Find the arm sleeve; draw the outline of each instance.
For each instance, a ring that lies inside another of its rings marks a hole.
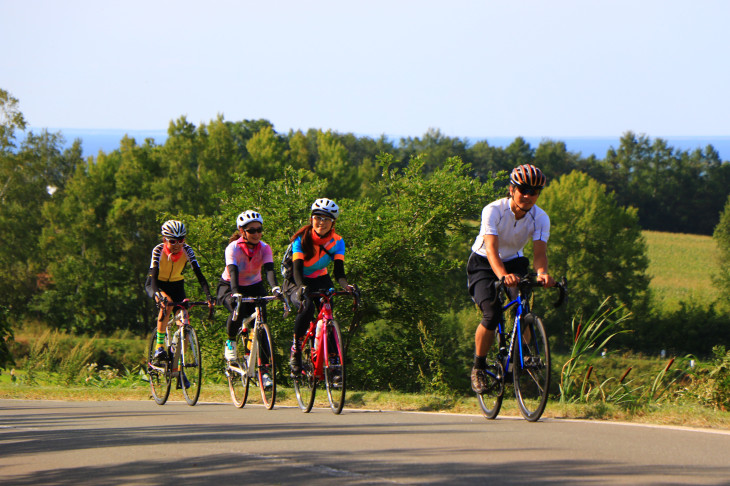
[[[346,282],[346,276],[344,266],[344,261],[342,260],[338,259],[334,261],[334,273],[335,279],[339,282],[344,279]]]
[[[273,262],[268,262],[263,264],[263,268],[268,282],[271,288],[278,286],[275,270],[274,272],[274,266]]]
[[[239,289],[238,284],[239,284],[238,269],[237,265],[233,264],[227,265],[229,277],[230,277],[231,293],[239,293]]]
[[[303,269],[304,263],[302,259],[293,260],[293,275],[294,281],[297,286],[303,286]]]
[[[208,300],[212,299],[210,292],[209,284],[205,278],[197,261],[193,262],[195,263],[191,263],[191,265],[200,285]]]
[[[159,268],[150,268],[146,282],[145,286],[147,293],[150,298],[154,298],[155,293],[159,292],[159,288],[157,284],[157,279],[159,272]]]

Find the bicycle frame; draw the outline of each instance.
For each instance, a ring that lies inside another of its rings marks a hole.
[[[329,353],[328,340],[324,339],[328,333],[328,329],[331,325],[332,320],[334,319],[331,302],[331,295],[325,293],[320,296],[320,309],[317,322],[310,322],[310,326],[305,339],[314,339],[314,351],[316,354],[312,358],[315,377],[319,380],[324,379],[324,367],[325,361],[324,357]],[[317,326],[321,321],[321,327],[317,334]]]
[[[247,363],[247,370],[245,373],[249,378],[253,378],[255,374],[255,363],[257,362],[259,349],[258,336],[259,325],[263,323],[263,309],[262,304],[280,298],[273,296],[260,296],[258,297],[244,297],[239,300],[233,314],[233,319],[236,320],[242,303],[255,303],[255,310],[251,315],[243,319],[240,330],[247,329],[247,324],[254,320],[254,325],[253,329],[249,329],[249,333],[252,333],[250,354]],[[284,299],[281,299],[284,306],[284,318],[286,318],[289,312],[289,307]],[[245,370],[231,365],[229,368],[243,375]]]
[[[514,339],[518,336],[522,335],[522,317],[530,312],[529,303],[529,294],[524,296],[522,290],[518,288],[517,297],[502,307],[503,312],[516,305],[517,306],[513,329],[509,334],[509,338],[507,342],[511,344],[508,350],[503,365],[506,373],[511,372],[514,360],[513,355],[516,346],[518,349],[518,363],[522,369],[524,361],[522,343],[522,339]],[[501,336],[505,336],[504,327],[504,318],[498,325],[498,331]],[[503,340],[501,344],[506,344]]]
[[[243,375],[244,374],[250,378],[253,378],[255,374],[255,364],[258,357],[258,331],[259,325],[263,322],[262,313],[262,307],[258,304],[257,304],[254,312],[243,320],[240,330],[246,329],[248,324],[252,321],[254,321],[254,328],[247,330],[254,335],[251,339],[251,347],[248,361],[246,362],[247,366],[247,371],[235,366],[229,366],[230,369]]]

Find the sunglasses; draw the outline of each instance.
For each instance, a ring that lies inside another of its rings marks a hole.
[[[333,221],[333,219],[328,217],[317,215],[313,216],[313,218],[320,222],[325,223],[323,222]]]
[[[175,239],[169,238],[165,238],[166,241],[171,244],[180,244],[184,243],[185,239],[186,238]]]
[[[248,228],[243,230],[250,234],[262,233],[263,232],[263,228],[261,227],[257,227],[259,228]]]
[[[530,196],[540,194],[542,188],[540,187],[524,185],[516,185],[517,188],[522,194]]]

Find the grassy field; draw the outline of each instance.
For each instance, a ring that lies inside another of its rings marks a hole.
[[[650,286],[654,296],[656,307],[671,310],[677,309],[680,301],[699,300],[713,301],[719,296],[719,292],[712,285],[712,270],[718,257],[718,251],[715,243],[711,236],[643,231],[647,243],[649,263],[648,273],[652,278]]]

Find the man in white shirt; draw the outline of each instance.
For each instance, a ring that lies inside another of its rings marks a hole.
[[[475,334],[475,357],[471,375],[472,388],[477,393],[484,393],[487,387],[486,356],[495,339],[495,330],[502,317],[501,302],[493,304],[496,282],[503,278],[509,288],[514,289],[522,276],[529,272],[529,260],[523,254],[524,245],[532,238],[534,251],[533,262],[538,275],[537,281],[548,287],[556,285],[548,272],[547,243],[550,231],[550,221],[547,213],[535,204],[547,180],[541,170],[529,163],[515,167],[510,176],[509,196],[492,202],[483,209],[480,231],[473,245],[467,266],[468,288],[472,298],[482,311],[483,316]]]

